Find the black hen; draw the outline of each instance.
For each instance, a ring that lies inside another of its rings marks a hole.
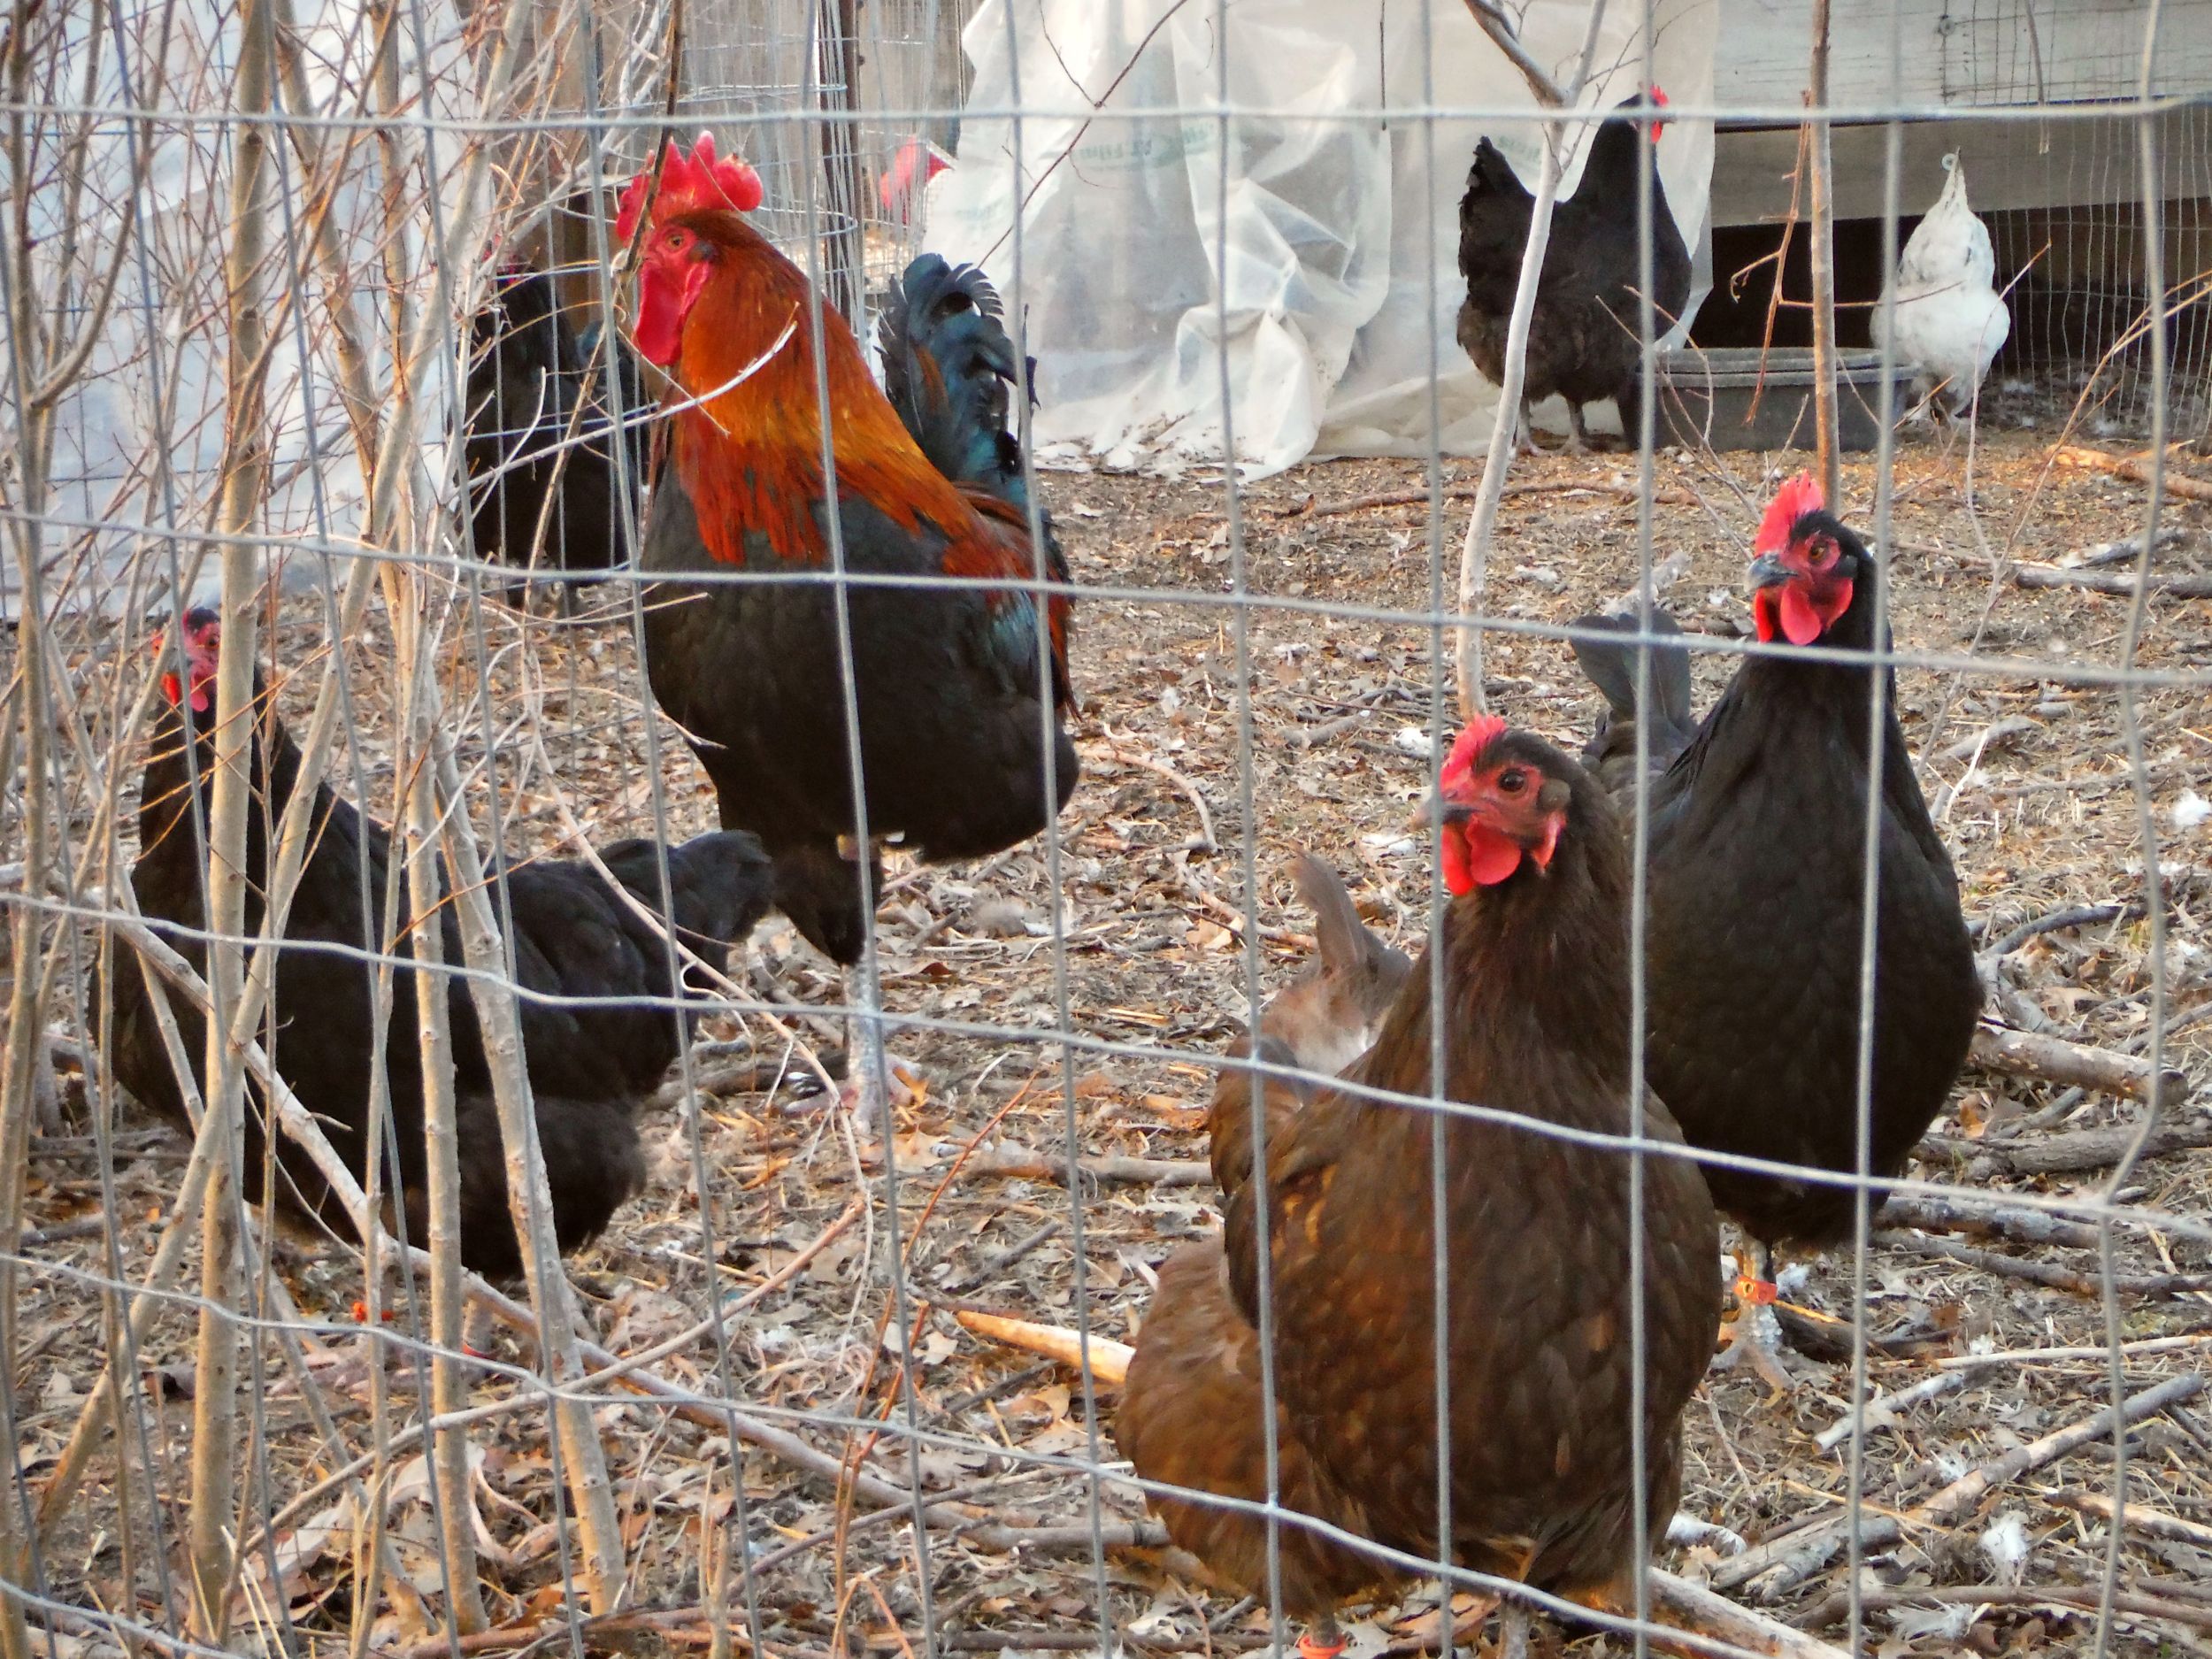
[[[501,273],[488,303],[472,321],[465,455],[472,491],[472,529],[479,558],[572,572],[612,568],[630,563],[629,525],[635,522],[645,449],[641,429],[633,423],[623,439],[624,473],[617,476],[609,375],[618,376],[624,416],[634,424],[643,395],[635,361],[617,345],[593,368],[591,342],[597,329],[574,330],[559,306],[554,279],[541,271]]]
[[[1617,402],[1624,434],[1632,446],[1640,432],[1642,374],[1636,180],[1641,143],[1635,122],[1617,113],[1599,127],[1576,194],[1555,205],[1529,334],[1521,411],[1523,439],[1528,442],[1530,405],[1556,393],[1567,400],[1573,451],[1587,445],[1582,405],[1610,398]],[[1534,199],[1486,136],[1479,142],[1460,209],[1459,267],[1469,290],[1458,315],[1457,339],[1481,373],[1502,385],[1509,325],[1531,225]],[[1687,302],[1692,279],[1691,261],[1655,168],[1651,175],[1652,282],[1657,332],[1671,328]],[[1638,111],[1643,104],[1632,98],[1617,108]]]
[[[515,865],[508,873],[520,1017],[557,1233],[564,1251],[587,1242],[642,1183],[643,1162],[632,1111],[676,1056],[681,1036],[664,942],[657,928],[588,864],[549,860]],[[389,832],[322,783],[314,793],[307,856],[287,919],[265,1037],[278,1070],[357,1175],[366,1170],[373,1063],[380,1035],[373,1010],[374,968],[357,953],[366,950],[412,960],[406,927],[389,945],[364,925],[364,896],[380,911],[391,855]],[[203,826],[213,760],[212,687],[220,623],[211,611],[187,618],[183,675],[172,675],[142,787],[141,852],[131,878],[142,910],[160,935],[197,968],[205,964]],[[520,1271],[481,1033],[467,987],[456,978],[448,995],[456,1069],[465,1263],[502,1278]],[[668,851],[674,919],[684,944],[717,967],[765,910],[771,887],[768,862],[751,836],[718,832]],[[392,1018],[382,1031],[393,1112],[389,1145],[413,1237],[420,1240],[426,1168],[413,970],[396,969]],[[114,1073],[136,1098],[181,1127],[188,1111],[151,1015],[139,965],[124,949],[112,987]],[[257,679],[252,802],[248,818],[248,933],[261,928],[271,836],[296,788],[300,756]],[[351,1232],[323,1179],[291,1142],[279,1139],[277,1201]],[[649,913],[661,912],[656,844],[629,840],[605,849],[602,859]],[[245,1165],[249,1197],[261,1199],[262,1105],[249,1101]],[[205,1039],[196,1010],[172,997],[187,1053],[199,1064]],[[184,742],[183,702],[193,708],[199,810]],[[459,933],[449,910],[442,923],[443,960],[461,963]]]
[[[1780,654],[1748,657],[1699,728],[1687,732],[1687,654],[1673,645],[1654,647],[1651,680],[1663,693],[1650,741],[1663,771],[1651,780],[1647,931],[1648,1076],[1694,1145],[1842,1174],[1856,1171],[1863,836],[1870,761],[1878,760],[1881,790],[1869,1168],[1875,1176],[1895,1175],[1944,1102],[1965,1058],[1983,997],[1953,868],[1915,777],[1891,694],[1878,755],[1870,752],[1870,666]],[[1761,639],[1870,652],[1876,647],[1872,560],[1858,536],[1824,510],[1818,487],[1803,476],[1777,495],[1755,541],[1755,616]],[[1763,1243],[1835,1241],[1852,1229],[1855,1197],[1849,1187],[1709,1166],[1713,1198]],[[1632,644],[1578,641],[1576,652],[1611,706],[1593,753],[1617,756],[1634,727]]]

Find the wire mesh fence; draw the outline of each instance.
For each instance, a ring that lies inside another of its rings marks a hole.
[[[12,1459],[0,1530],[4,1654],[1085,1651],[1410,1654],[1528,1633],[1594,1652],[2185,1653],[2212,1641],[2212,1130],[2208,916],[2212,4],[1999,3],[1263,5],[1210,0],[773,0],[652,5],[30,0],[5,13],[7,717],[0,725],[0,878],[11,927],[0,1173],[0,1409]]]

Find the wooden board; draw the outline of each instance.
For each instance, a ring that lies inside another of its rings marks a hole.
[[[1866,111],[2112,100],[2133,97],[2139,88],[2144,32],[2152,11],[2149,0],[1895,0],[1897,41],[1892,54],[1893,0],[1832,0],[1830,107]],[[1717,107],[1771,108],[1797,102],[1807,82],[1810,9],[1804,0],[1722,0],[1716,94]],[[2160,45],[2154,68],[2155,95],[2192,96],[2212,85],[2212,0],[2169,0],[2160,11]]]
[[[1943,186],[1942,155],[1955,149],[1967,170],[1970,200],[1977,211],[2111,205],[2142,198],[2135,122],[2116,119],[2009,121],[1976,118],[1904,125],[1897,207],[1901,218],[1915,218],[1932,204]],[[1722,131],[1717,143],[1713,193],[1713,221],[1720,226],[1781,221],[1788,214],[1799,140],[1795,127]],[[1832,133],[1837,219],[1879,218],[1885,211],[1886,125],[1839,126]],[[2158,116],[2164,200],[2185,200],[2212,195],[2212,172],[2206,160],[2212,111],[2200,108]]]

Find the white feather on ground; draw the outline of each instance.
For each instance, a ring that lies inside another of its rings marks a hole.
[[[1943,157],[1949,176],[1942,194],[1906,243],[1891,290],[1894,296],[1893,329],[1889,305],[1877,308],[1872,334],[1878,348],[1888,333],[1897,360],[1919,365],[1915,390],[1923,397],[1935,392],[1947,408],[1955,413],[1970,404],[2009,333],[2009,309],[1994,288],[1994,259],[1988,230],[1969,206],[1962,167],[1955,153]]]

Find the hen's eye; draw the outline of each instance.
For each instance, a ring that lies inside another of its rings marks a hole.
[[[1509,795],[1520,793],[1526,785],[1526,774],[1518,768],[1509,768],[1499,775],[1498,787],[1502,793]]]

